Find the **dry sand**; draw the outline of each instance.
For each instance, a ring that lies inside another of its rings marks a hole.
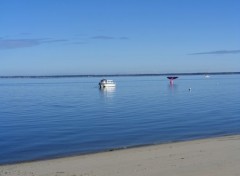
[[[17,164],[0,166],[0,176],[240,176],[240,135],[236,136],[232,136],[208,139],[159,145],[120,150],[87,155],[40,161]]]

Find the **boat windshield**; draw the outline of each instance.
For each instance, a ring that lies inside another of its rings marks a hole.
[[[114,83],[113,80],[107,80],[107,83]]]

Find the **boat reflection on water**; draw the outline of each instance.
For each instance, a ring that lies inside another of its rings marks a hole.
[[[168,84],[168,89],[169,93],[175,93],[178,89],[178,85],[176,84]]]
[[[116,87],[102,87],[104,88],[99,88],[99,90],[101,94],[102,95],[107,98],[111,98],[114,97],[116,89]]]

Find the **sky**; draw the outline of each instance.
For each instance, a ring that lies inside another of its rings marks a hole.
[[[31,75],[62,75],[91,74],[108,74],[179,73],[202,72],[240,72],[240,0],[118,0],[0,0],[0,76]]]

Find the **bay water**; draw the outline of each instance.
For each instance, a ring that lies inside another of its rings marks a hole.
[[[171,85],[165,76],[136,76],[108,77],[117,83],[116,88],[104,89],[98,89],[98,83],[102,78],[96,77],[52,78],[26,78],[22,79],[18,78],[0,79],[0,164],[12,163],[90,153],[137,146],[181,141],[227,135],[240,134],[240,75],[212,75],[208,78],[202,75],[197,76],[181,76]]]

